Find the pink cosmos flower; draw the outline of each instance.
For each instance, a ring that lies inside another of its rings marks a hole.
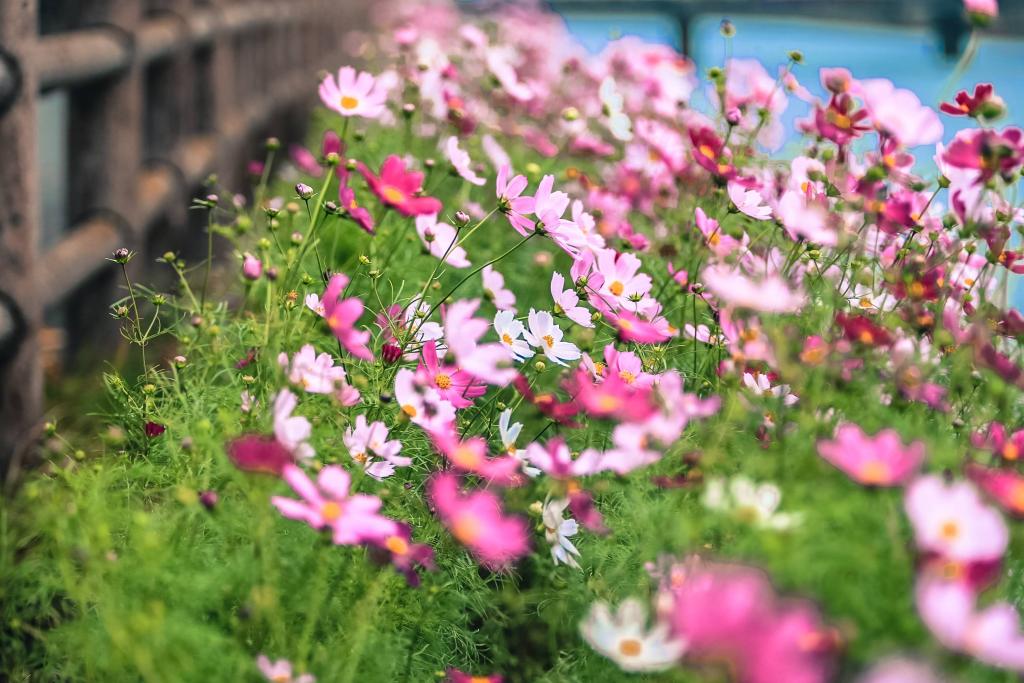
[[[534,197],[534,212],[539,222],[547,229],[553,231],[557,230],[562,217],[569,206],[570,200],[567,194],[561,191],[553,191],[554,175],[544,175],[540,182]]]
[[[592,379],[591,371],[581,368],[564,385],[582,409],[592,416],[630,422],[642,421],[655,411],[650,387],[627,382],[616,372],[609,373],[605,368],[600,381]]]
[[[384,83],[368,72],[357,72],[352,66],[345,66],[339,70],[337,79],[329,73],[319,85],[319,95],[325,106],[345,117],[356,116],[367,118],[379,118],[386,110],[387,90]]]
[[[335,366],[333,357],[326,352],[318,355],[311,344],[306,344],[290,359],[286,352],[281,352],[278,357],[278,363],[287,372],[289,382],[300,387],[308,393],[331,394],[346,380],[346,372],[342,366]]]
[[[697,128],[689,131],[690,140],[693,147],[693,157],[698,164],[714,175],[727,179],[735,177],[736,171],[731,162],[731,153],[714,131],[709,128]]]
[[[764,312],[779,313],[792,313],[802,309],[806,298],[800,293],[792,289],[780,275],[771,275],[758,279],[752,279],[729,265],[709,265],[703,270],[701,280],[705,285],[718,299],[735,307]]]
[[[1024,133],[1020,128],[1008,127],[1001,131],[980,128],[968,129],[959,131],[941,157],[941,161],[955,168],[976,170],[980,172],[976,183],[982,183],[998,173],[1010,176],[1024,161]]]
[[[646,320],[629,311],[622,311],[612,317],[612,322],[618,330],[618,338],[624,342],[633,342],[643,344],[657,344],[668,340],[672,336],[663,327],[652,321]]]
[[[970,14],[986,20],[990,20],[995,18],[999,15],[998,0],[964,0],[964,6],[966,11]]]
[[[943,127],[937,113],[932,109],[922,105],[918,97],[912,91],[895,87],[893,83],[886,79],[868,79],[859,81],[857,92],[861,97],[875,128],[884,134],[893,137],[906,147],[934,144],[942,139]]]
[[[499,311],[507,310],[515,312],[515,308],[516,298],[513,292],[505,288],[505,281],[504,276],[490,265],[486,265],[481,272],[485,297],[490,300]]]
[[[412,459],[398,455],[403,445],[397,440],[388,441],[389,430],[385,424],[379,421],[368,423],[365,416],[361,414],[356,417],[355,427],[350,427],[343,433],[343,441],[351,457],[362,466],[367,473],[377,479],[382,479],[393,474],[396,466],[403,467],[412,465]]]
[[[486,440],[481,437],[460,438],[453,428],[430,434],[434,447],[448,459],[455,468],[461,471],[476,474],[489,483],[500,486],[516,486],[522,483],[523,476],[520,472],[521,463],[518,459],[508,455],[489,458]]]
[[[356,199],[355,194],[348,182],[350,174],[342,169],[339,173],[339,206],[347,217],[354,222],[363,230],[369,234],[375,234],[375,225],[373,217],[365,207],[359,205]]]
[[[227,452],[230,459],[235,466],[244,471],[280,475],[285,465],[294,462],[294,455],[274,437],[251,434],[238,437],[227,445]]]
[[[454,668],[451,668],[446,671],[448,678],[445,680],[449,683],[503,683],[504,678],[498,674],[482,675],[473,675]]]
[[[598,252],[596,260],[596,270],[603,277],[603,282],[598,290],[600,294],[614,302],[615,307],[628,306],[635,298],[645,296],[650,290],[652,282],[650,276],[639,272],[642,265],[639,258],[629,253],[619,253],[612,249],[604,249]]]
[[[321,469],[315,485],[302,469],[294,465],[285,465],[281,476],[301,498],[300,500],[278,496],[271,497],[271,503],[287,518],[305,522],[315,529],[331,528],[333,542],[338,545],[354,545],[373,539],[378,539],[392,531],[395,522],[378,514],[381,504],[380,498],[364,494],[349,495],[350,475],[338,466],[328,466]]]
[[[471,266],[465,249],[460,246],[454,246],[458,237],[458,233],[454,227],[446,223],[437,223],[437,214],[419,215],[415,220],[416,231],[429,254],[456,268],[466,268]]]
[[[1004,509],[1018,517],[1024,517],[1024,476],[1013,470],[998,468],[988,468],[972,463],[967,466],[966,471],[967,476],[979,486],[987,495]]]
[[[1004,555],[1008,542],[1008,531],[1000,514],[982,502],[973,486],[963,481],[946,484],[938,475],[926,475],[915,480],[906,491],[905,508],[914,530],[917,546],[922,550],[933,553],[949,561],[965,564],[996,561]]]
[[[246,253],[243,258],[242,272],[244,277],[249,280],[256,280],[261,277],[263,270],[263,264],[259,259],[250,254]]]
[[[443,364],[438,357],[436,341],[428,341],[423,344],[422,351],[423,361],[417,371],[426,384],[435,388],[442,399],[448,401],[457,409],[465,408],[473,405],[473,399],[483,395],[486,390],[486,385],[476,381],[469,373],[462,371],[457,367]]]
[[[649,466],[661,459],[662,455],[660,451],[651,448],[651,443],[643,425],[624,422],[616,426],[612,434],[612,447],[606,450],[600,457],[600,470],[610,470],[618,474],[623,475],[640,468]],[[585,450],[583,457],[589,455]]]
[[[455,420],[456,411],[453,405],[442,398],[436,389],[418,380],[415,372],[407,368],[402,368],[397,372],[395,380],[395,399],[402,412],[415,424],[429,432],[438,432],[448,429]]]
[[[616,376],[628,385],[638,387],[650,387],[656,378],[643,370],[641,359],[634,353],[626,351],[620,352],[611,344],[607,344],[604,350],[604,356],[607,374]]]
[[[315,456],[315,451],[307,441],[312,433],[312,426],[308,419],[302,416],[291,415],[298,404],[297,396],[287,389],[282,389],[276,395],[273,402],[273,419],[274,431],[277,441],[289,451],[298,459],[306,460]]]
[[[792,239],[804,238],[813,243],[825,246],[836,246],[838,239],[836,232],[829,226],[829,212],[826,204],[816,199],[811,199],[804,193],[793,191],[786,191],[779,200],[775,212]]]
[[[584,327],[594,327],[590,312],[585,308],[579,305],[580,298],[573,289],[564,289],[565,279],[559,272],[553,272],[550,286],[550,291],[555,304],[555,312],[563,314],[571,320]]]
[[[534,230],[534,221],[525,216],[533,213],[535,208],[535,198],[528,196],[521,196],[529,183],[524,175],[517,175],[509,180],[511,171],[508,164],[503,164],[498,171],[496,182],[496,193],[499,209],[506,217],[514,229],[524,237]]]
[[[721,231],[719,222],[707,216],[703,209],[699,207],[695,210],[695,223],[712,252],[721,257],[727,256],[738,249],[741,245],[737,240]]]
[[[821,456],[859,483],[870,486],[897,486],[906,483],[919,467],[925,456],[924,444],[916,440],[908,446],[903,445],[897,432],[890,429],[881,431],[873,437],[868,437],[858,425],[851,423],[843,423],[838,427],[834,440],[818,442],[818,451]]]
[[[458,367],[483,382],[502,386],[512,381],[517,374],[514,368],[510,367],[512,360],[510,352],[500,343],[491,343],[479,344],[478,340],[485,334],[490,326],[486,320],[473,317],[479,305],[479,300],[460,300],[450,305],[445,312],[444,324],[445,338],[449,351],[454,355]]]
[[[496,570],[504,569],[529,551],[528,529],[525,521],[518,517],[505,515],[498,497],[488,491],[477,491],[466,495],[460,492],[458,478],[452,473],[437,473],[431,477],[427,485],[429,496],[441,520],[459,542],[468,547],[480,562],[487,567]]]
[[[261,673],[266,679],[272,683],[315,683],[316,679],[312,674],[303,674],[296,677],[293,674],[293,668],[291,662],[285,659],[272,661],[262,653],[257,658],[256,663]]]
[[[363,360],[372,361],[375,357],[366,345],[370,338],[369,331],[356,329],[355,324],[363,313],[364,307],[362,301],[356,297],[341,299],[342,293],[349,283],[349,277],[340,273],[331,277],[321,299],[327,324],[337,339],[352,356]]]
[[[1021,630],[1019,613],[1009,602],[998,602],[978,611],[976,605],[976,596],[970,587],[961,582],[943,580],[927,576],[918,579],[916,598],[918,610],[924,623],[940,642],[948,648],[969,654],[989,665],[1024,673],[1024,634]]]
[[[460,148],[458,138],[454,136],[450,136],[446,141],[444,147],[444,152],[446,157],[452,165],[458,175],[468,182],[474,185],[481,186],[485,183],[485,179],[477,175],[471,167],[471,160],[469,154]]]
[[[567,479],[589,475],[598,472],[599,458],[597,452],[585,453],[574,459],[563,438],[552,438],[544,446],[534,441],[527,446],[524,456],[528,462],[545,473],[557,479]]]
[[[302,172],[318,178],[324,174],[320,159],[312,152],[302,145],[292,144],[289,148],[289,154],[294,165]],[[341,155],[343,151],[343,145],[337,133],[328,129],[324,134],[322,144],[322,156],[325,157],[332,152]]]
[[[955,95],[955,103],[941,102],[940,110],[950,116],[967,116],[988,119],[995,119],[1005,112],[1005,102],[994,91],[994,86],[989,83],[977,83],[974,88],[973,95],[969,94],[966,90],[960,91]]]
[[[417,171],[407,171],[404,160],[395,155],[391,155],[382,164],[379,178],[365,164],[359,163],[358,169],[375,195],[386,205],[409,217],[421,215],[438,214],[442,208],[441,202],[433,197],[418,196],[422,189],[424,174]]]
[[[390,562],[396,570],[403,574],[409,586],[416,587],[420,585],[420,579],[416,569],[420,568],[430,571],[436,569],[433,550],[429,545],[413,543],[411,529],[408,524],[395,522],[393,526],[393,530],[384,536],[369,540],[371,554],[386,553],[386,561]]]
[[[730,199],[739,211],[758,220],[766,220],[771,219],[772,211],[762,196],[757,190],[748,188],[743,184],[734,180],[730,180],[727,185],[727,191]]]

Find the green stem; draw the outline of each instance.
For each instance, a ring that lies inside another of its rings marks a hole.
[[[284,282],[290,283],[292,274],[291,267],[297,267],[301,269],[302,260],[308,250],[310,244],[314,239],[326,193],[334,177],[335,167],[329,167],[324,181],[318,194],[316,203],[312,214],[310,230],[306,236],[301,249],[295,262],[289,269],[288,276]]]

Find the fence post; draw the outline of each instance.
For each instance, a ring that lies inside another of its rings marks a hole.
[[[37,83],[30,54],[37,34],[35,2],[27,0],[0,0],[0,49],[6,53],[8,65],[16,71],[12,81],[19,86],[7,114],[0,108],[0,149],[5,157],[0,167],[0,308],[6,309],[0,319],[0,478],[4,478],[18,466],[36,434],[41,412],[42,386],[37,337],[42,320],[42,297],[33,289],[33,275],[39,235],[39,195],[36,162],[36,117]]]

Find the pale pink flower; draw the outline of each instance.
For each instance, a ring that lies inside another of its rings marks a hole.
[[[529,183],[524,175],[519,175],[509,178],[511,171],[508,164],[504,164],[499,168],[496,180],[496,193],[499,209],[507,218],[514,229],[524,237],[534,230],[534,221],[526,216],[533,213],[535,208],[535,198],[528,196],[521,196]]]
[[[836,429],[835,440],[818,442],[818,454],[859,483],[872,486],[896,486],[906,483],[920,466],[925,456],[924,444],[918,440],[905,447],[896,431],[890,429],[882,430],[873,437],[868,437],[858,425],[851,423],[843,423]]]
[[[999,13],[998,0],[964,0],[964,6],[967,12],[987,18],[993,18],[997,17]]]
[[[969,482],[959,481],[947,485],[938,475],[927,475],[919,478],[910,485],[905,495],[905,508],[914,530],[917,545],[921,550],[934,553],[948,560],[961,563],[988,562],[1001,558],[1008,544],[1008,530],[1002,518],[996,510],[983,503],[974,487]]]
[[[602,454],[599,467],[602,470],[611,470],[621,475],[657,462],[662,456],[661,452],[650,448],[650,442],[646,428],[642,424],[620,423],[612,432],[612,447]]]
[[[762,196],[757,190],[748,188],[744,185],[734,180],[730,180],[727,185],[728,196],[738,210],[746,215],[759,220],[767,220],[771,218],[772,211]]]
[[[458,237],[458,232],[454,227],[446,223],[438,223],[436,214],[417,216],[415,220],[416,231],[429,254],[456,268],[466,268],[471,266],[466,250],[460,246],[454,246]]]
[[[351,65],[340,68],[336,79],[329,73],[319,85],[319,95],[325,106],[344,116],[358,116],[368,118],[379,118],[386,110],[387,90],[384,83],[368,72],[357,72]]]
[[[388,440],[389,431],[386,425],[378,420],[368,424],[366,416],[361,414],[356,417],[355,427],[350,427],[343,433],[343,441],[351,457],[362,466],[367,473],[378,479],[390,476],[396,466],[410,466],[413,459],[398,455],[403,445],[397,440]]]
[[[836,246],[838,239],[836,232],[828,225],[828,210],[821,202],[809,199],[806,194],[794,191],[786,191],[779,200],[776,210],[777,215],[790,237],[795,240],[802,237],[813,243],[825,246]]]
[[[468,153],[459,147],[459,142],[457,136],[450,136],[446,141],[444,147],[444,152],[446,157],[452,165],[458,175],[468,182],[477,186],[481,186],[485,183],[485,179],[477,175],[473,170],[471,166],[471,159]]]
[[[477,343],[490,327],[486,320],[473,317],[479,305],[479,300],[460,300],[450,305],[445,313],[444,323],[445,339],[448,348],[455,358],[456,365],[476,378],[489,384],[504,385],[512,381],[518,372],[511,367],[512,355],[502,343]]]
[[[749,277],[733,267],[723,264],[707,266],[702,273],[701,281],[718,299],[732,306],[765,312],[778,313],[796,312],[802,308],[805,302],[803,294],[793,290],[781,276],[771,275],[757,279]]]
[[[564,439],[558,438],[553,438],[544,445],[534,442],[527,445],[524,457],[531,464],[548,475],[558,479],[566,479],[590,475],[599,471],[599,455],[595,452],[587,452],[574,459]]]
[[[559,272],[553,272],[550,286],[550,291],[555,304],[555,312],[563,314],[571,320],[584,327],[594,327],[590,312],[585,308],[579,305],[580,300],[574,289],[564,289],[565,279]]]
[[[505,515],[498,497],[488,491],[477,491],[466,495],[459,491],[458,477],[450,473],[437,473],[427,483],[429,496],[444,524],[458,541],[469,548],[481,563],[492,569],[504,569],[529,551],[528,529],[525,521],[518,517]]]
[[[504,276],[490,265],[486,265],[481,272],[485,296],[493,303],[496,309],[501,310],[508,310],[514,313],[516,300],[515,294],[505,287],[505,281]]]
[[[562,217],[569,206],[570,200],[567,194],[561,191],[553,191],[554,175],[546,175],[541,179],[534,197],[534,213],[539,221],[546,229],[554,231],[558,229]]]
[[[395,380],[395,399],[401,411],[415,424],[429,432],[441,431],[449,428],[455,419],[456,409],[451,403],[443,399],[437,390],[418,381],[415,372],[407,368],[402,368],[397,372]]]
[[[396,522],[378,514],[381,504],[380,498],[364,494],[349,494],[350,475],[338,466],[325,466],[318,475],[316,485],[301,468],[288,463],[282,470],[282,477],[302,499],[300,500],[279,496],[271,497],[271,503],[287,518],[305,522],[315,529],[331,528],[333,542],[338,545],[354,545],[385,536],[393,531]]]
[[[718,221],[707,216],[702,208],[698,207],[695,211],[695,223],[698,229],[704,237],[708,246],[714,254],[720,257],[724,257],[736,251],[742,244],[734,238],[722,232]]]
[[[945,581],[929,576],[921,576],[918,581],[916,596],[918,610],[924,623],[940,642],[948,648],[969,654],[989,665],[1024,673],[1024,633],[1021,629],[1019,612],[1008,602],[998,602],[979,610],[976,605],[977,596],[966,583],[955,581]]]
[[[276,440],[297,458],[305,460],[313,457],[315,452],[312,446],[307,442],[312,433],[312,426],[308,419],[302,416],[291,415],[298,404],[298,399],[289,389],[281,389],[275,396],[273,403],[273,426]]]
[[[923,105],[917,96],[912,91],[895,87],[893,83],[885,78],[860,80],[857,88],[872,121],[878,131],[894,138],[905,147],[934,144],[942,139],[943,126],[936,111]]]
[[[604,249],[598,252],[596,260],[596,270],[603,278],[603,283],[598,291],[603,296],[609,298],[617,307],[629,305],[632,299],[636,299],[644,296],[649,292],[652,282],[650,276],[639,272],[642,263],[637,257],[629,253],[619,253],[612,249]]]
[[[256,660],[257,666],[264,677],[271,683],[315,683],[316,679],[312,674],[303,674],[295,677],[293,673],[293,668],[291,662],[285,659],[273,661],[261,653]]]
[[[262,262],[257,258],[251,254],[246,253],[243,258],[242,272],[244,277],[249,280],[257,280],[261,277],[263,270]]]
[[[341,366],[335,366],[333,357],[327,352],[317,355],[312,344],[306,344],[290,358],[284,351],[278,355],[278,363],[287,373],[289,382],[300,387],[308,393],[331,394],[346,380],[346,370]]]

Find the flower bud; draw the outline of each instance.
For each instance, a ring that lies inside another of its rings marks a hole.
[[[462,210],[455,212],[454,219],[456,227],[464,227],[468,224],[470,220],[470,216]]]
[[[295,186],[295,190],[299,198],[305,201],[310,199],[314,193],[314,189],[310,186],[304,183],[299,182]]]
[[[269,137],[265,142],[265,148],[269,151],[275,151],[281,148],[281,141],[276,137]]]
[[[245,278],[251,280],[256,280],[260,278],[262,274],[263,268],[262,262],[251,254],[246,253],[244,256],[242,272]]]
[[[399,361],[402,355],[401,348],[393,342],[386,342],[381,349],[381,354],[384,360],[388,364],[393,364]]]
[[[123,265],[129,262],[133,256],[133,253],[124,247],[122,247],[115,250],[112,255],[115,262]]]
[[[208,510],[213,510],[218,503],[219,497],[216,491],[210,490],[205,490],[200,493],[198,499],[201,505]]]

